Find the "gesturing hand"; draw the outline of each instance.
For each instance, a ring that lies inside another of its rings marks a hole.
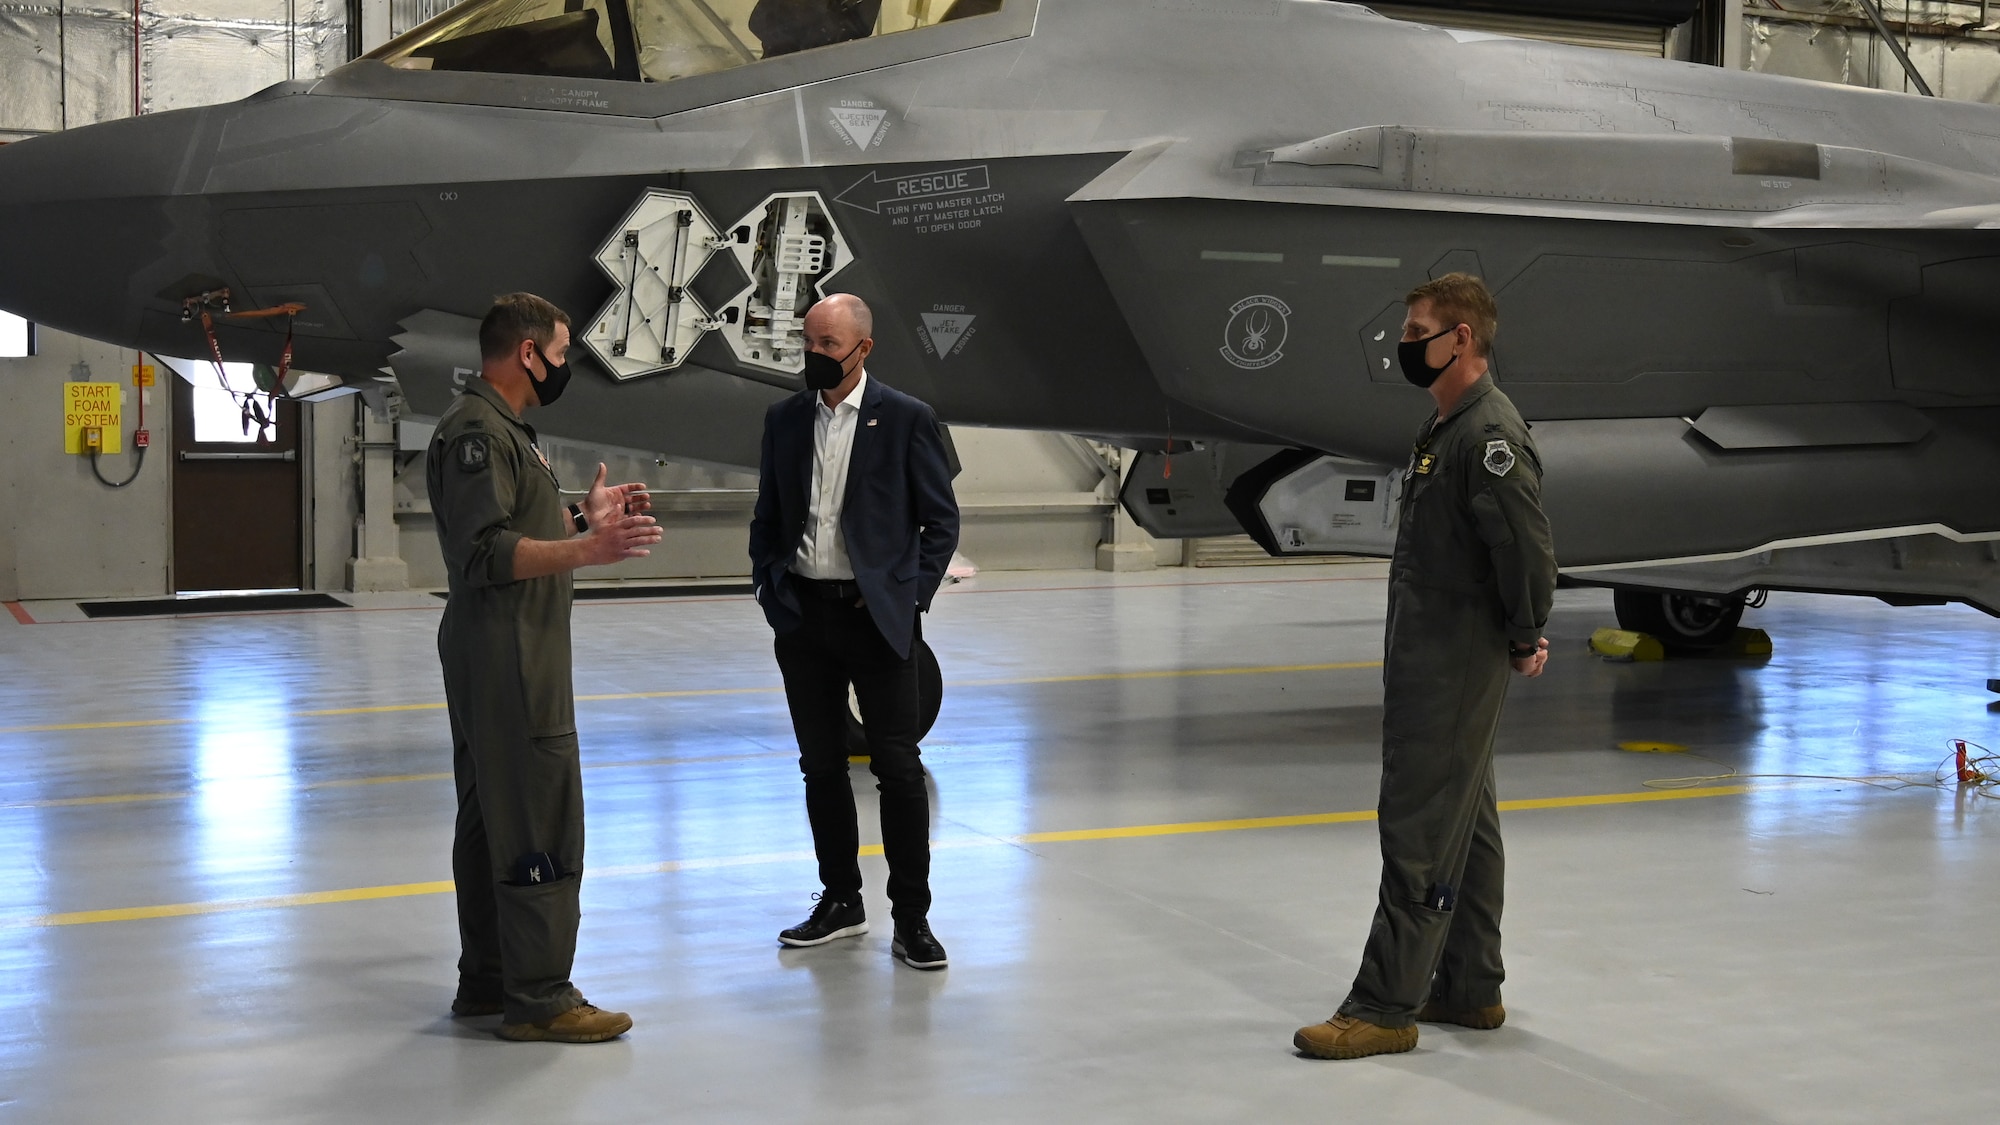
[[[582,538],[585,552],[584,565],[605,565],[628,559],[650,555],[649,547],[661,541],[663,533],[653,516],[642,514],[608,516],[602,521],[590,516],[590,528]]]
[[[646,484],[637,482],[615,485],[606,485],[607,466],[600,462],[595,478],[582,505],[586,522],[593,529],[602,523],[608,524],[625,515],[650,512],[652,505]]]

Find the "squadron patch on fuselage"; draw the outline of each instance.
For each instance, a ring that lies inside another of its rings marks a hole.
[[[1485,468],[1495,476],[1505,476],[1516,465],[1516,457],[1508,442],[1503,439],[1486,442],[1485,454],[1482,462]]]

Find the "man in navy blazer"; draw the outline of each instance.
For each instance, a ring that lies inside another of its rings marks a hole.
[[[755,595],[771,625],[797,741],[823,891],[806,921],[778,935],[785,946],[814,946],[866,932],[855,804],[847,767],[848,686],[853,685],[880,794],[881,825],[895,932],[891,954],[915,969],[945,969],[946,953],[929,928],[929,804],[919,746],[921,715],[916,645],[921,636],[920,613],[928,610],[958,541],[958,514],[943,440],[931,407],[870,378],[863,364],[872,350],[872,315],[860,298],[840,293],[816,303],[805,316],[807,389],[770,407],[764,423],[758,498],[749,535]]]

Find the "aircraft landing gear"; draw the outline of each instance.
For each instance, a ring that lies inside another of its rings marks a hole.
[[[1745,610],[1745,600],[1735,597],[1721,597],[1673,591],[1618,589],[1614,591],[1614,608],[1620,627],[1629,631],[1648,634],[1658,639],[1669,653],[1701,653],[1719,647],[1734,635]]]

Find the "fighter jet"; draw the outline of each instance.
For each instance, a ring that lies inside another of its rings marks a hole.
[[[1411,440],[1430,406],[1393,363],[1405,291],[1458,268],[1487,278],[1503,312],[1494,372],[1535,428],[1561,565],[1571,578],[1619,587],[1621,617],[1689,644],[1714,643],[1759,588],[1817,589],[2000,607],[2000,387],[1989,320],[2000,271],[2000,109],[1429,27],[1322,0],[471,0],[321,79],[280,84],[239,102],[98,125],[0,148],[0,306],[61,329],[157,353],[287,364],[297,394],[362,390],[414,416],[438,415],[477,361],[472,329],[494,293],[523,288],[554,298],[578,318],[580,378],[547,425],[567,436],[722,465],[752,465],[763,407],[800,386],[802,313],[821,294],[854,291],[877,310],[875,370],[959,425],[1025,427],[1095,436],[1144,452],[1123,499],[1141,525],[1168,537],[1247,530],[1273,552],[1386,551]]]

